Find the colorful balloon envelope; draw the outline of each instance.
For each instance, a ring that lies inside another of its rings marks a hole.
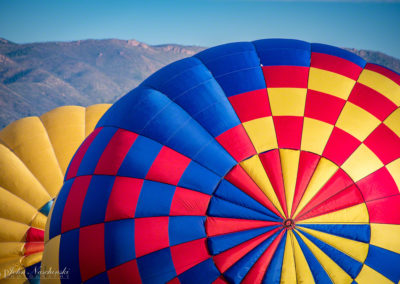
[[[47,268],[62,272],[59,278],[48,280],[65,283],[375,283],[398,283],[400,276],[400,75],[383,67],[368,63],[350,52],[331,46],[284,39],[269,39],[252,42],[232,43],[208,49],[194,56],[171,64],[154,74],[112,106],[100,120],[95,129],[77,151],[69,166],[63,186],[52,209],[43,262]]]
[[[87,135],[91,133],[99,119],[110,106],[109,104],[100,104],[88,107],[72,106],[59,107],[48,112],[39,117],[28,117],[15,121],[0,131],[0,282],[21,283],[29,281],[36,284],[39,280],[39,274],[44,245],[44,234],[47,217],[52,204],[63,183],[63,178],[69,162],[76,151]]]

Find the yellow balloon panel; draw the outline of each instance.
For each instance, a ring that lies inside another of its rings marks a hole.
[[[375,90],[380,93],[386,97],[398,106],[400,106],[400,86],[386,76],[370,70],[364,69],[361,73],[358,82],[363,84]]]
[[[269,99],[270,103],[271,111],[273,116],[304,116],[305,105],[307,89],[301,88],[268,88]]]
[[[351,103],[347,102],[344,107],[340,115],[336,124],[337,127],[343,130],[356,138],[361,141],[365,140],[381,122],[373,115],[362,108]]]
[[[31,205],[15,195],[1,187],[0,188],[0,218],[12,220],[23,223],[29,225],[34,218],[38,211]]]
[[[27,202],[37,209],[41,208],[45,204],[51,199],[51,197],[42,185],[36,178],[34,175],[16,155],[3,145],[0,145],[0,186]]]
[[[277,148],[277,141],[272,117],[265,117],[256,119],[243,123],[243,125],[249,137],[257,152],[257,153],[261,153],[269,150]]]
[[[63,175],[64,175],[71,159],[77,149],[85,137],[85,108],[77,106],[68,106],[57,108],[46,113],[40,117],[46,130],[51,142]]]
[[[0,242],[24,242],[26,237],[26,233],[29,228],[29,226],[21,223],[1,218],[0,219]]]
[[[31,117],[19,120],[9,125],[0,132],[0,139],[4,141],[9,148],[19,157],[35,176],[49,193],[53,197],[57,194],[62,185],[63,179],[63,175],[60,168],[48,135],[46,130],[38,117]]]
[[[347,77],[340,75],[336,73],[316,68],[311,67],[309,74],[308,88],[317,91],[335,96],[345,100],[349,97],[351,91],[355,84],[355,81]]]
[[[280,149],[279,151],[281,163],[283,180],[287,205],[288,214],[290,214],[292,207],[295,190],[296,185],[298,168],[300,155],[300,151],[296,151],[285,149]]]
[[[94,129],[96,125],[99,120],[108,109],[110,108],[111,104],[97,104],[90,106],[86,107],[85,118],[85,137],[87,137]]]
[[[326,145],[334,127],[333,125],[314,119],[305,117],[304,119],[301,145],[301,149],[307,151],[315,153],[321,155]]]
[[[383,163],[368,147],[363,144],[361,144],[352,154],[345,162],[341,167],[352,178],[355,183],[370,174],[383,167]]]
[[[24,247],[25,243],[21,242],[0,242],[0,259],[6,258],[14,256],[23,256]]]

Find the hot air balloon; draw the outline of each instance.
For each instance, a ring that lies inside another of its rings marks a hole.
[[[54,283],[368,283],[398,283],[400,279],[400,75],[383,67],[368,63],[350,52],[331,46],[284,39],[269,39],[250,42],[232,43],[208,49],[194,56],[173,63],[155,73],[113,105],[100,120],[95,129],[76,152],[68,168],[64,184],[54,204],[49,223],[49,234],[45,246],[43,266],[61,273],[59,279],[48,279]]]
[[[29,281],[38,283],[40,266],[44,244],[44,234],[47,217],[54,198],[60,190],[67,166],[73,155],[85,138],[94,128],[99,119],[110,106],[106,103],[87,107],[73,106],[67,106],[56,108],[38,117],[29,117],[21,119],[12,123],[0,131],[0,281],[15,283]]]

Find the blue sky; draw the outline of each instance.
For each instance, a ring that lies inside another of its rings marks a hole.
[[[110,0],[0,0],[0,37],[19,43],[46,41],[65,41],[85,39],[101,39],[106,38],[135,39],[151,44],[175,43],[192,45],[211,46],[234,41],[242,41],[276,37],[301,39],[312,42],[320,42],[338,46],[381,51],[400,59],[400,1],[323,0],[303,1],[229,0],[142,0],[138,1]]]

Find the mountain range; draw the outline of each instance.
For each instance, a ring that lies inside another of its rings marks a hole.
[[[195,46],[186,46],[174,44],[158,45],[150,45],[134,40],[105,39],[101,40],[84,40],[68,42],[50,42],[19,44],[0,38],[0,129],[14,120],[31,115],[39,115],[56,107],[64,105],[80,105],[85,106],[97,103],[112,103],[142,82],[147,77],[162,67],[176,60],[190,56],[206,48]],[[357,54],[368,61],[383,65],[400,73],[400,60],[379,52],[364,50],[349,49],[348,50]]]

